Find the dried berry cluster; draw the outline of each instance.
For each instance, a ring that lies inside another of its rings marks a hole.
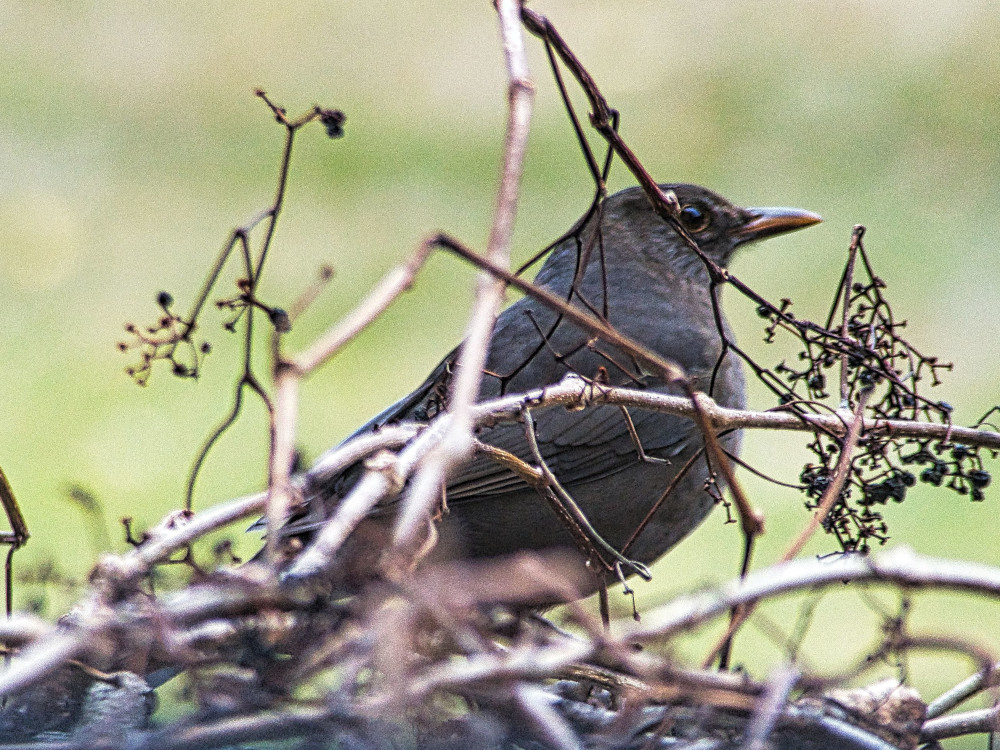
[[[792,333],[802,344],[799,369],[782,362],[766,373],[781,402],[804,416],[830,410],[828,384],[832,378],[839,379],[839,407],[853,409],[862,402],[866,419],[911,420],[951,425],[951,405],[925,396],[925,384],[939,385],[939,372],[952,366],[920,352],[901,335],[907,322],[896,320],[884,293],[887,284],[874,273],[861,241],[863,229],[858,228],[838,294],[825,326],[795,319],[787,299],[777,309],[764,305],[757,311],[769,320],[764,339],[772,343],[779,331]],[[983,467],[980,449],[933,439],[896,438],[887,430],[867,430],[860,439],[844,487],[823,526],[837,537],[842,550],[868,552],[872,539],[881,544],[888,539],[887,523],[875,506],[904,501],[908,489],[919,481],[948,488],[979,502],[992,477]],[[832,480],[844,439],[840,436],[819,432],[808,446],[817,459],[805,465],[800,475],[807,508],[814,508]],[[852,281],[854,261],[860,259],[867,277],[865,281]]]
[[[120,341],[117,346],[123,352],[138,350],[140,357],[139,363],[126,368],[126,373],[142,386],[147,385],[152,374],[152,368],[157,361],[169,362],[173,375],[184,378],[197,378],[202,357],[210,353],[211,347],[208,342],[194,344],[190,334],[195,326],[171,310],[174,300],[168,292],[162,291],[157,294],[156,302],[163,312],[156,323],[148,326],[139,326],[133,323],[124,324],[125,331],[132,336],[132,341]]]

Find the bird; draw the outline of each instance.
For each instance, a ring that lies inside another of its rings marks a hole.
[[[723,346],[723,337],[734,340],[727,320],[714,314],[707,266],[669,222],[658,215],[641,187],[630,187],[605,198],[551,249],[533,282],[682,368],[695,389],[707,393],[722,407],[743,408],[746,402],[745,377],[735,352]],[[645,526],[644,519],[682,469],[704,447],[703,435],[692,420],[675,415],[605,404],[574,410],[555,405],[532,411],[538,450],[546,465],[605,543],[641,566],[651,565],[706,519],[719,495],[708,491],[710,471],[705,458],[693,461]],[[605,343],[533,297],[524,296],[498,315],[489,345],[478,400],[525,392],[558,383],[571,374],[596,383],[680,395],[684,391],[628,354]],[[562,550],[582,563],[586,557],[565,522],[542,496],[542,490],[482,451],[447,480],[440,528],[451,556],[463,559],[497,558],[520,552]],[[707,257],[724,269],[741,246],[821,222],[818,214],[795,208],[742,208],[704,187],[688,184],[662,184],[660,189],[677,197],[676,219]],[[332,476],[318,469],[305,473],[301,504],[280,532],[282,538],[308,538],[335,509],[364,471],[360,463]],[[426,423],[448,408],[449,385],[458,348],[454,349],[416,390],[370,420],[347,439],[402,422]],[[538,464],[522,424],[504,423],[478,429],[478,442],[508,452],[530,465]],[[389,533],[399,497],[380,503],[357,533],[370,553]],[[741,435],[736,430],[720,438],[727,452],[738,454]],[[592,591],[600,586],[599,576],[593,576]],[[361,568],[376,564],[370,554]]]

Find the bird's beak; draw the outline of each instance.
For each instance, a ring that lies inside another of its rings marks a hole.
[[[732,235],[738,244],[747,243],[814,225],[822,221],[820,216],[812,212],[800,209],[783,207],[773,207],[771,208],[749,208],[743,209],[748,218],[746,222],[732,231]]]

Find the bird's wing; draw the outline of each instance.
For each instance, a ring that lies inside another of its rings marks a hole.
[[[349,436],[344,442],[360,435],[374,431],[385,425],[402,421],[426,422],[445,409],[449,390],[452,370],[458,351],[457,346],[443,359],[419,387],[380,413]]]
[[[554,406],[534,410],[536,433],[543,460],[566,488],[610,476],[640,461],[640,447],[648,455],[668,459],[681,453],[699,439],[695,425],[688,419],[632,408],[626,413],[618,406],[600,405],[576,411]],[[557,382],[571,371],[586,377],[601,376],[613,385],[630,386],[671,393],[667,385],[628,366],[627,358],[608,347],[609,357],[592,348],[589,333],[564,321],[556,323],[557,316],[526,297],[508,308],[498,319],[486,368],[488,372],[517,373],[502,380],[485,375],[480,399]],[[445,408],[456,351],[449,354],[420,387],[360,428],[355,435],[398,421],[427,422]],[[525,480],[486,454],[479,454],[448,481],[447,493],[449,504],[468,502],[525,489]],[[526,437],[524,424],[500,424],[480,430],[477,437],[483,442],[510,453],[532,466],[537,464]],[[360,475],[360,467],[353,467],[335,478],[311,477],[311,495],[333,500],[343,497]],[[398,502],[398,496],[380,504],[386,510]],[[629,418],[639,441],[633,438]],[[512,370],[510,361],[522,363]],[[620,360],[625,366],[611,365]]]
[[[547,466],[567,489],[612,475],[640,461],[640,450],[653,457],[669,459],[683,452],[699,438],[697,429],[691,420],[641,409],[600,405],[574,410],[559,406],[544,407],[533,411],[539,448]],[[361,427],[352,437],[397,421],[412,420],[425,423],[445,408],[456,349],[445,358],[420,387]],[[527,486],[522,478],[490,456],[480,453],[448,481],[447,490],[449,504],[462,503],[522,490]],[[529,445],[523,423],[504,423],[480,430],[476,437],[482,442],[512,454],[532,466],[538,463]],[[312,476],[312,493],[333,498],[343,497],[360,475],[360,467],[354,467],[338,476],[326,479]],[[542,371],[528,373],[528,380],[553,383],[568,371],[565,365],[557,365],[546,347],[537,347],[529,359],[528,367],[538,366]],[[672,392],[662,382],[649,376],[635,378],[613,368],[604,374],[612,384],[644,388],[661,392]],[[595,372],[607,362],[582,348],[573,361],[577,371]],[[585,333],[571,330],[569,343],[560,343],[565,352],[586,341]],[[498,395],[496,382],[487,379],[481,399]],[[400,498],[394,497],[380,504],[385,510],[393,507]],[[522,342],[527,338],[510,335],[511,339]]]
[[[601,479],[641,461],[638,441],[646,455],[668,459],[681,453],[698,439],[698,432],[692,420],[635,408],[628,409],[628,418],[620,406],[601,405],[575,411],[556,406],[536,410],[533,414],[539,449],[546,464],[568,490],[574,485]],[[525,487],[524,480],[489,456],[481,453],[448,482],[447,495],[451,504],[517,491]],[[510,453],[531,465],[537,465],[537,459],[530,447],[523,424],[501,424],[482,431],[478,436],[482,442]],[[628,421],[637,433],[634,438]]]

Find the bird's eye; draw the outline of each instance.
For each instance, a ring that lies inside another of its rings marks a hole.
[[[687,232],[692,233],[699,232],[707,228],[710,222],[710,216],[708,212],[697,206],[689,204],[682,207],[679,213],[679,220],[681,224]]]

